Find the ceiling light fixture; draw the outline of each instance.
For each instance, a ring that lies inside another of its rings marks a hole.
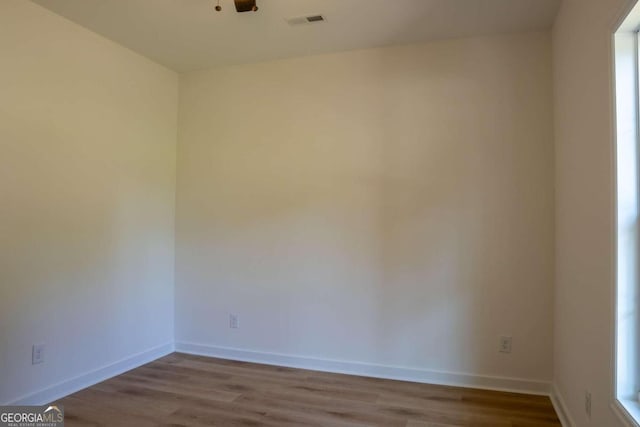
[[[256,0],[234,0],[235,6],[237,12],[247,12],[252,11],[254,12],[258,10],[258,8],[256,4]],[[223,9],[220,5],[220,0],[218,0],[215,10],[219,12]]]

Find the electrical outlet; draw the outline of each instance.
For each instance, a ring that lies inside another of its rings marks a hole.
[[[512,337],[510,336],[501,336],[500,338],[500,342],[499,351],[503,353],[511,353],[512,347]]]
[[[239,320],[238,315],[234,314],[230,314],[229,317],[229,327],[235,329],[239,328]]]
[[[40,364],[44,362],[45,360],[45,345],[43,344],[34,344],[32,347],[32,365]]]
[[[588,418],[591,418],[592,400],[591,392],[587,391],[585,393],[585,411],[586,413]]]

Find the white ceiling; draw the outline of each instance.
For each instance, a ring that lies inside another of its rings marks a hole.
[[[32,0],[37,3],[89,29],[177,71],[187,71],[221,65],[252,62],[311,54],[416,42],[438,39],[547,29],[552,25],[560,0],[258,0],[259,12],[236,13],[232,0],[221,0],[222,12],[214,12],[215,0]],[[291,26],[284,20],[292,17],[322,14],[328,19],[325,23]]]

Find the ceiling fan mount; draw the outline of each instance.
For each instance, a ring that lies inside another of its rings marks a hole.
[[[256,4],[256,0],[233,0],[235,5],[236,10],[238,13],[251,11],[254,12],[258,10],[258,6]],[[218,0],[217,4],[214,9],[219,12],[222,10],[222,6],[220,6],[220,0]]]

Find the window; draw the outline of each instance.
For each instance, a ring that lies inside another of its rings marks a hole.
[[[639,50],[640,7],[636,6],[626,18],[615,35],[616,150],[616,213],[617,217],[616,278],[616,346],[615,405],[621,415],[630,420],[640,421],[640,274],[639,217],[640,198],[639,189],[640,172],[639,163],[639,95]]]

